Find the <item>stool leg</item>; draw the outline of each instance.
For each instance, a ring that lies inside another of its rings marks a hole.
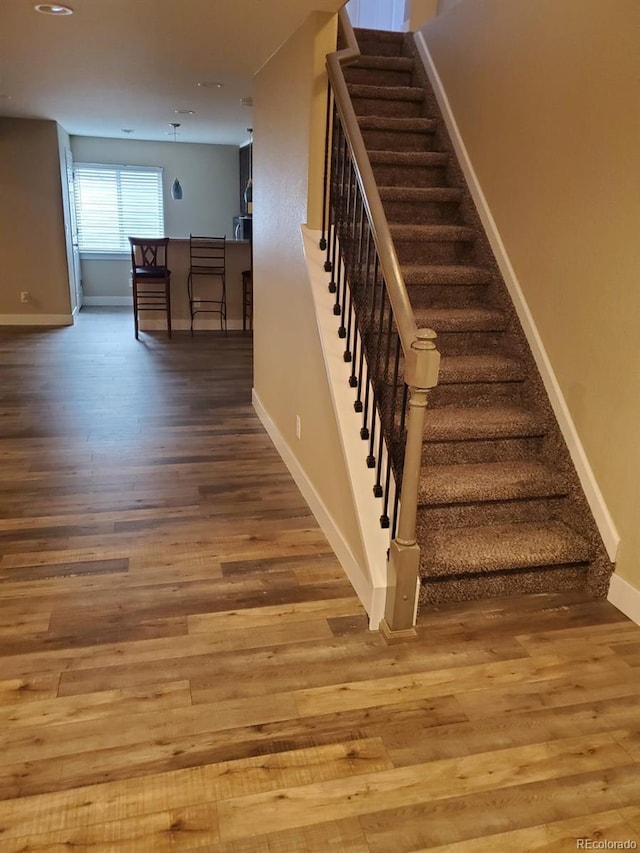
[[[221,328],[224,323],[224,329],[226,335],[227,333],[227,322],[226,289],[226,278],[224,274],[222,276],[222,290],[220,308],[221,324]]]
[[[193,325],[194,321],[193,302],[193,276],[190,270],[188,277],[187,283],[190,318],[190,333],[193,337]]]
[[[135,339],[138,340],[139,339],[138,316],[138,301],[137,284],[134,278],[132,285],[133,293],[133,305],[134,325]]]
[[[243,273],[242,278],[242,303],[243,319],[242,317],[243,325],[243,332],[247,330],[247,277],[245,273]]]
[[[166,304],[167,319],[168,337],[171,338],[172,336],[171,313],[171,306],[170,283],[170,278],[165,282]]]

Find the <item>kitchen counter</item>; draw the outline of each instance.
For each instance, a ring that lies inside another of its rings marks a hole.
[[[251,245],[249,240],[226,239],[226,282],[227,304],[227,326],[229,330],[242,329],[242,271],[251,268]],[[175,330],[188,330],[190,326],[190,317],[187,288],[187,280],[189,268],[189,238],[170,238],[168,257],[168,265],[171,270],[171,281],[172,325]],[[166,322],[161,314],[142,312],[140,316],[140,330],[166,329]],[[201,313],[196,315],[194,322],[194,330],[220,330],[219,314],[207,314]]]

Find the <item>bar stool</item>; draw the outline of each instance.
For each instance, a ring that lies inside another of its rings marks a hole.
[[[253,304],[253,281],[252,270],[244,270],[242,273],[242,292],[243,314],[243,331],[252,330]]]
[[[221,330],[227,331],[226,278],[226,236],[218,237],[202,237],[190,235],[190,264],[187,284],[191,323],[190,328],[193,335],[195,316],[200,313],[219,313]]]
[[[131,252],[131,269],[135,338],[139,339],[139,313],[143,311],[165,311],[168,337],[172,336],[170,286],[171,273],[167,265],[169,238],[143,238],[129,237]]]

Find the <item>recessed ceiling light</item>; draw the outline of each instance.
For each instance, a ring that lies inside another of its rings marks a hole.
[[[37,12],[48,15],[55,16],[68,16],[73,14],[73,9],[65,5],[51,4],[39,4],[34,7]]]
[[[176,109],[173,113],[180,115],[195,115],[195,110],[183,109]]]
[[[196,83],[197,87],[206,88],[217,88],[219,89],[223,87],[223,84],[219,82],[209,81],[202,81]]]

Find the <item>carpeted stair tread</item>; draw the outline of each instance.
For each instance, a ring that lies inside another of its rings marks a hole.
[[[443,505],[457,503],[470,503],[490,501],[502,501],[557,496],[566,494],[566,480],[542,462],[534,460],[519,461],[423,466],[419,491],[420,505]]]
[[[412,225],[393,223],[388,224],[394,241],[411,242],[473,242],[478,238],[475,229],[466,226],[442,224]]]
[[[409,286],[432,285],[463,285],[486,284],[491,280],[491,274],[489,270],[479,267],[453,264],[449,265],[419,265],[403,264],[401,268],[405,284]]]
[[[423,437],[426,442],[443,441],[458,441],[529,437],[543,435],[545,431],[544,425],[539,415],[533,410],[518,406],[499,405],[495,406],[445,406],[441,408],[429,408],[426,415]]]
[[[352,98],[361,98],[377,100],[406,101],[420,102],[424,100],[424,91],[421,87],[403,86],[385,86],[356,83],[348,83],[348,88]]]
[[[414,61],[411,57],[391,56],[381,56],[363,54],[352,67],[379,70],[392,71],[411,72],[414,67]],[[350,66],[347,66],[347,74]]]
[[[417,325],[437,332],[441,359],[438,385],[430,396],[424,422],[416,536],[420,549],[421,601],[441,602],[583,587],[601,596],[608,564],[578,497],[580,488],[540,387],[534,366],[488,243],[472,204],[432,90],[410,35],[359,29],[355,32],[364,55],[346,71],[349,89],[380,194]],[[390,383],[379,391],[387,425],[401,417],[390,404],[394,386]],[[387,375],[399,368],[388,366]]]
[[[386,165],[395,165],[411,167],[423,167],[446,166],[449,160],[449,155],[444,152],[421,152],[411,151],[399,152],[388,150],[373,150],[369,152],[369,159],[372,164]]]
[[[382,186],[378,188],[382,201],[404,201],[416,203],[425,202],[456,202],[460,201],[462,194],[460,189],[448,187],[422,187]]]
[[[377,116],[373,115],[363,115],[358,118],[358,124],[362,130],[367,130],[390,131],[408,133],[431,133],[435,131],[437,124],[435,120],[426,118]]]
[[[453,528],[423,533],[420,560],[420,570],[423,577],[486,573],[549,566],[573,565],[588,562],[592,555],[588,542],[561,522],[547,522],[521,523],[473,527],[465,529]]]
[[[491,309],[476,307],[472,308],[420,308],[415,311],[417,325],[422,328],[430,328],[437,332],[470,332],[503,331],[506,326],[506,321],[502,312]]]
[[[379,45],[394,45],[401,49],[403,45],[405,34],[399,31],[386,30],[382,30],[365,27],[356,27],[354,30],[360,49],[362,49],[362,42],[372,42]]]
[[[443,356],[440,364],[439,379],[439,385],[467,383],[514,382],[524,380],[526,374],[523,363],[518,358],[496,354],[479,354],[473,355]]]

